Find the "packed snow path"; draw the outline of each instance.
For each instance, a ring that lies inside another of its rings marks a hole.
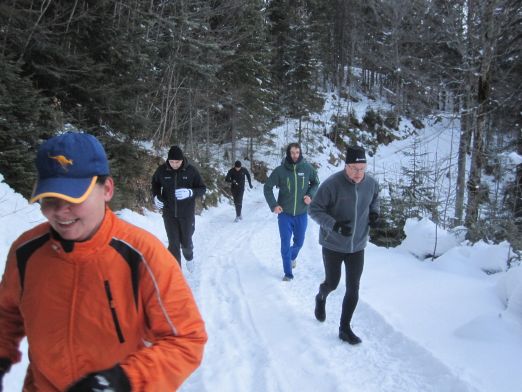
[[[304,247],[299,255],[294,281],[282,282],[282,267],[279,250],[280,244],[276,216],[270,212],[264,200],[261,185],[257,184],[253,191],[245,192],[242,221],[234,223],[235,212],[232,205],[210,210],[197,218],[194,238],[196,267],[192,273],[185,272],[203,314],[209,336],[202,365],[182,387],[182,391],[249,391],[253,392],[286,391],[337,391],[392,392],[401,391],[466,392],[475,390],[427,351],[395,330],[361,298],[353,320],[354,329],[364,341],[360,346],[351,346],[340,341],[337,336],[342,298],[344,294],[344,272],[339,288],[329,296],[327,303],[327,320],[320,324],[314,317],[314,299],[318,285],[323,279],[321,249],[317,242],[318,226],[310,220]],[[371,262],[372,252],[366,252],[366,263]],[[362,273],[361,292],[365,283]]]

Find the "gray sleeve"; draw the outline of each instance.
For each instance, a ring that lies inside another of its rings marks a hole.
[[[369,211],[371,212],[375,212],[379,214],[380,214],[380,208],[379,189],[379,185],[377,181],[373,181],[375,182],[374,191],[371,203],[370,202]]]
[[[310,164],[311,169],[310,186],[307,192],[308,195],[312,198],[314,198],[320,183],[316,169],[311,165]]]
[[[331,203],[331,190],[326,181],[318,189],[313,199],[308,208],[308,212],[311,218],[316,222],[323,228],[328,230],[332,230],[336,220],[330,215],[327,212]]]

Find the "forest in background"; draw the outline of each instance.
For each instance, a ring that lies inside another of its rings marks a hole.
[[[331,130],[317,124],[316,131],[329,135],[343,150],[344,139],[357,140],[358,131],[370,132],[374,139],[364,141],[369,151],[392,140],[401,118],[410,118],[421,126],[423,117],[432,114],[452,114],[459,120],[460,129],[454,212],[449,226],[466,225],[471,239],[508,240],[518,249],[522,249],[522,165],[518,164],[515,175],[508,177],[499,156],[514,151],[522,155],[522,59],[522,2],[516,0],[176,0],[7,0],[0,3],[0,170],[8,184],[27,198],[35,178],[33,163],[36,147],[44,140],[68,127],[85,130],[98,136],[107,148],[114,176],[120,189],[114,207],[138,208],[149,203],[149,182],[159,159],[139,147],[136,141],[153,141],[156,149],[178,143],[198,164],[211,189],[206,204],[216,200],[216,170],[207,164],[212,145],[231,144],[228,160],[238,157],[237,141],[248,139],[249,150],[241,158],[248,158],[255,177],[262,181],[262,164],[251,159],[254,146],[267,142],[269,130],[285,119],[297,119],[300,125],[308,120],[310,113],[322,111],[325,92],[354,100],[357,92],[388,100],[392,109],[383,113],[369,111],[362,122],[348,110],[339,112]],[[389,208],[397,215],[386,218],[389,226],[396,226],[412,215],[428,215],[437,220],[430,194],[413,185],[414,192],[388,201],[407,200],[419,207]],[[423,183],[414,172],[410,184]]]

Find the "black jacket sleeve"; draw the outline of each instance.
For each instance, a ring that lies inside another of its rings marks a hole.
[[[252,187],[251,178],[249,171],[245,168],[243,168],[244,172],[245,175],[248,181],[250,187]]]
[[[153,200],[156,195],[161,202],[165,202],[161,194],[162,188],[160,177],[161,175],[161,166],[156,169],[156,170],[152,178],[151,184],[152,198]]]
[[[232,170],[233,170],[235,169],[230,169],[227,174],[225,178],[225,181],[229,183],[233,182],[232,181]]]
[[[193,180],[191,188],[193,192],[193,196],[195,197],[199,197],[203,196],[206,192],[206,185],[205,185],[201,176],[198,170],[194,168]]]

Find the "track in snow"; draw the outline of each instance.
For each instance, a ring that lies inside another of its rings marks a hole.
[[[318,285],[323,278],[323,272],[320,247],[317,242],[318,226],[310,220],[304,247],[299,255],[294,282],[281,282],[282,268],[279,252],[279,239],[276,216],[270,212],[264,201],[261,185],[257,185],[253,191],[245,193],[243,210],[244,220],[234,224],[234,207],[225,205],[207,212],[197,219],[195,242],[196,269],[187,278],[193,290],[206,323],[209,338],[202,365],[182,387],[182,391],[241,391],[258,392],[293,391],[436,392],[473,392],[473,389],[427,351],[392,328],[383,318],[361,299],[354,317],[354,328],[363,339],[363,344],[354,347],[340,341],[337,336],[338,322],[344,290],[344,277],[339,288],[329,296],[327,304],[327,319],[325,323],[318,323],[313,316],[314,300]]]

